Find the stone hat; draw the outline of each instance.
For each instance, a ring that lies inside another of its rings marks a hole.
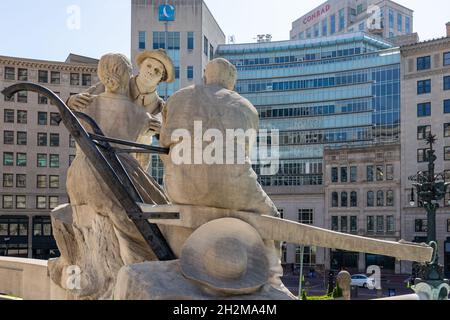
[[[166,77],[162,79],[162,82],[172,83],[175,79],[175,69],[173,63],[171,59],[167,54],[165,50],[161,49],[150,51],[145,51],[139,54],[136,58],[136,62],[139,67],[140,67],[143,62],[148,58],[151,58],[157,60],[162,63],[166,70]]]
[[[250,225],[238,219],[224,218],[207,223],[195,231],[183,246],[180,259],[181,271],[185,277],[217,293],[228,295],[238,295],[254,293],[267,283],[269,275],[269,263],[265,251],[264,243],[258,232]]]

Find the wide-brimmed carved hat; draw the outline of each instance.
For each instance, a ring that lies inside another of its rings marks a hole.
[[[239,219],[225,218],[210,222],[197,229],[185,243],[183,247],[180,259],[181,271],[185,277],[215,292],[226,295],[238,295],[254,293],[267,283],[269,275],[269,263],[265,251],[264,243],[258,232],[250,225]]]
[[[171,59],[167,54],[165,50],[161,49],[157,49],[159,50],[148,51],[144,51],[137,56],[136,58],[136,62],[139,67],[140,67],[143,62],[148,58],[151,58],[157,60],[162,63],[166,70],[166,77],[162,79],[162,82],[172,83],[175,79],[175,69],[173,63]]]

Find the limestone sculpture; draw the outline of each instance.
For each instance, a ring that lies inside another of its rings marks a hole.
[[[73,265],[82,269],[80,288],[70,291],[76,299],[111,299],[118,271],[125,265],[141,262],[156,260],[155,256],[141,235],[111,192],[81,150],[77,149],[77,155],[68,172],[67,189],[72,204],[59,207],[53,214],[53,224],[55,237],[62,254],[61,258],[50,263],[50,272],[52,280],[67,290],[67,268]],[[82,111],[93,118],[107,136],[130,141],[136,141],[150,130],[154,123],[154,119],[144,108],[129,97],[129,86],[132,69],[130,61],[124,56],[119,54],[107,54],[100,59],[98,70],[98,74],[106,92],[88,98],[90,103],[84,106]],[[129,154],[120,154],[119,157],[145,202],[157,204],[167,204],[168,200],[163,191],[155,181],[147,175],[137,161]]]

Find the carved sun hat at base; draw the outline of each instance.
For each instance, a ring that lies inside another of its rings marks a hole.
[[[252,226],[238,219],[225,218],[210,222],[197,229],[186,242],[183,247],[180,259],[181,270],[185,277],[217,293],[228,295],[254,293],[267,283],[269,275],[269,265],[265,250],[264,242],[257,231]]]
[[[149,58],[157,60],[162,63],[166,70],[166,79],[163,79],[162,82],[172,83],[175,79],[175,69],[173,63],[171,59],[167,54],[165,50],[161,49],[150,51],[145,51],[139,54],[136,58],[136,62],[139,67],[147,58]]]

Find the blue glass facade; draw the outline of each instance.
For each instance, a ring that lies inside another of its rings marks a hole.
[[[266,186],[286,186],[319,185],[323,184],[323,155],[325,146],[336,147],[344,145],[355,145],[399,142],[400,136],[400,53],[387,42],[376,37],[359,32],[325,38],[267,43],[232,45],[223,45],[218,48],[218,55],[225,58],[234,64],[238,71],[237,91],[251,101],[259,111],[262,129],[280,129],[280,170],[276,176],[260,176],[261,183]],[[260,173],[259,166],[255,164],[255,170]]]

